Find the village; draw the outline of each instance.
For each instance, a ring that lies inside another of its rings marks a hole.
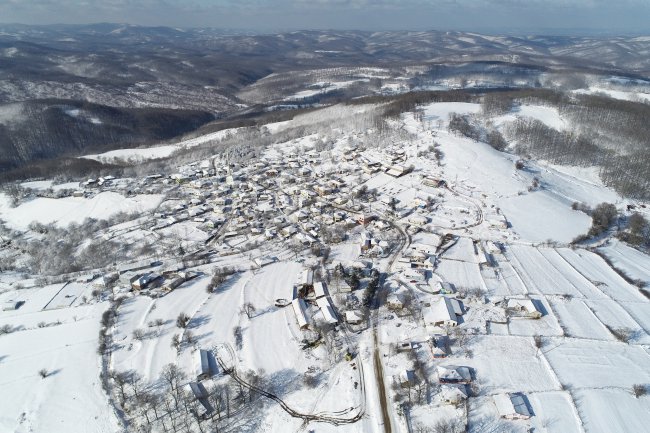
[[[124,423],[168,431],[180,431],[180,404],[163,411],[148,403],[135,404],[139,393],[173,375],[171,390],[189,395],[185,410],[195,415],[188,431],[204,431],[202,425],[221,426],[258,397],[265,413],[254,427],[262,429],[279,422],[289,423],[288,432],[309,424],[310,431],[416,431],[583,432],[584,410],[575,405],[582,388],[570,389],[572,367],[566,365],[561,352],[575,354],[585,337],[630,353],[630,360],[643,358],[650,336],[645,332],[623,342],[616,332],[622,327],[640,328],[642,311],[619,307],[619,302],[648,303],[641,293],[618,275],[595,252],[571,249],[567,243],[529,242],[516,232],[498,202],[505,193],[481,188],[480,181],[463,178],[464,166],[452,171],[436,152],[442,142],[461,141],[441,130],[425,128],[410,117],[405,121],[415,139],[377,149],[357,146],[353,135],[333,141],[327,150],[314,150],[319,139],[315,134],[270,146],[257,160],[239,164],[222,155],[178,167],[178,172],[125,179],[110,176],[82,181],[70,196],[84,200],[112,192],[129,197],[160,195],[159,201],[135,220],[108,227],[99,236],[124,244],[153,243],[149,256],[78,276],[47,287],[54,295],[42,309],[109,302],[110,317],[101,321],[100,346],[105,390]],[[510,191],[526,190],[530,180],[517,170],[513,161],[498,155]],[[9,312],[36,311],[17,289],[2,294],[3,310]],[[581,307],[593,312],[589,321],[606,330],[596,336],[573,319]],[[627,386],[647,379],[643,360],[623,380]],[[552,412],[564,414],[560,423],[551,423]],[[619,308],[618,319],[604,309]]]

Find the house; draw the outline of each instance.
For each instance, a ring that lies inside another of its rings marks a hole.
[[[442,385],[440,391],[440,397],[442,401],[448,404],[457,405],[468,399],[468,395],[464,386]]]
[[[511,420],[520,419],[528,419],[532,416],[524,397],[520,394],[514,393],[516,394],[502,394],[494,395],[493,399],[500,417]]]
[[[448,337],[443,335],[434,334],[431,338],[430,344],[432,353],[432,357],[436,359],[443,358],[447,357]]]
[[[288,238],[298,232],[298,230],[296,226],[293,225],[289,225],[284,227],[280,230],[280,233],[283,237]]]
[[[427,256],[434,256],[438,248],[432,245],[421,243],[415,243],[410,246],[410,250],[414,252],[425,254]]]
[[[410,341],[403,341],[405,342],[400,342],[396,344],[396,348],[397,352],[410,352],[415,349],[419,346],[419,343],[415,343]]]
[[[116,271],[110,272],[105,274],[100,278],[96,280],[93,284],[94,287],[100,289],[104,289],[108,287],[119,279],[119,273]]]
[[[9,311],[18,310],[24,303],[24,301],[8,300],[3,303],[3,307],[2,310],[5,311]]]
[[[388,175],[396,178],[400,177],[409,172],[408,168],[401,165],[391,165],[387,167],[386,174],[389,174]]]
[[[451,384],[460,384],[458,383],[466,384],[472,381],[471,371],[469,367],[461,366],[440,366],[440,365],[436,367],[436,371],[440,383]]]
[[[260,268],[276,262],[277,259],[274,257],[265,256],[261,256],[254,259],[253,260],[254,263]]]
[[[374,215],[364,213],[360,213],[360,214],[355,215],[355,220],[358,224],[365,225],[369,224],[371,222],[375,219]]]
[[[416,269],[412,269],[410,266],[410,260],[409,263],[409,267],[402,271],[402,277],[404,281],[415,284],[422,283],[426,281],[426,277],[425,273],[421,271]]]
[[[361,313],[355,310],[350,310],[352,311],[346,311],[345,314],[345,321],[349,324],[358,324],[362,323],[363,319]]]
[[[162,278],[161,275],[155,272],[152,272],[138,277],[133,281],[131,282],[131,286],[133,290],[143,290],[154,285],[156,283]]]
[[[424,309],[423,313],[425,324],[433,326],[443,327],[444,326],[457,326],[459,321],[459,316],[462,315],[462,308],[458,300],[442,296],[436,301],[431,303],[430,307]]]
[[[424,175],[422,179],[422,185],[437,188],[441,186],[440,183],[440,179],[430,175]]]
[[[389,294],[386,301],[386,305],[388,309],[393,310],[400,310],[404,308],[404,305],[402,301],[398,295],[394,293],[390,293],[392,294]]]
[[[309,322],[307,314],[307,306],[304,300],[300,298],[295,298],[292,302],[292,306],[298,325],[300,329],[307,329],[309,326]]]
[[[403,388],[409,388],[417,384],[417,377],[413,370],[402,370],[399,375],[395,376],[393,379],[397,385]]]
[[[429,221],[427,217],[420,215],[415,214],[408,217],[407,221],[411,224],[415,226],[422,226],[426,225]]]
[[[532,299],[509,299],[507,302],[507,309],[511,312],[513,317],[536,319],[541,318],[543,314],[536,306]]]
[[[195,373],[198,381],[210,378],[218,372],[218,369],[215,358],[211,352],[203,349],[200,349],[194,352],[194,359]]]

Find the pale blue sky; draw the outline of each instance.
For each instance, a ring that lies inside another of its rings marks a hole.
[[[233,28],[266,31],[301,29],[415,30],[430,29],[451,29],[499,32],[504,31],[563,33],[574,28],[613,33],[650,33],[650,0],[333,0],[65,0],[0,0],[0,21],[33,24],[115,22],[148,25]]]

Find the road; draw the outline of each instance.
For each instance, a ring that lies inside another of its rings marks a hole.
[[[384,377],[383,367],[378,338],[379,316],[379,310],[380,304],[377,292],[373,301],[374,317],[372,321],[373,329],[374,357],[374,366],[375,380],[377,384],[380,403],[381,407],[383,428],[385,433],[392,433],[393,429],[392,422],[392,418],[389,412],[390,409],[386,389]],[[390,274],[394,263],[411,242],[410,236],[398,225],[392,221],[386,220],[392,227],[400,233],[401,237],[401,242],[388,262],[385,270],[385,274]]]

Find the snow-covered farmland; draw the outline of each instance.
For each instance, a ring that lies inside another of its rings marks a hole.
[[[0,394],[0,430],[24,433],[35,431],[66,432],[116,431],[119,426],[107,396],[102,388],[99,376],[101,365],[96,353],[100,317],[107,304],[96,304],[41,313],[27,309],[16,313],[0,312],[0,325],[20,326],[24,327],[0,338],[0,384],[3,390]],[[35,297],[26,297],[25,308],[31,303],[41,305]],[[44,368],[47,376],[43,379],[39,373]],[[35,325],[36,321],[48,324],[42,327]],[[11,295],[23,297],[23,293]]]
[[[65,226],[71,223],[82,223],[86,218],[105,219],[119,212],[137,212],[141,213],[149,211],[157,207],[162,200],[163,195],[143,195],[128,197],[107,190],[90,198],[76,197],[67,197],[59,199],[45,198],[36,198],[21,204],[13,209],[9,204],[6,195],[0,195],[0,218],[6,221],[8,225],[17,229],[25,230],[31,222],[37,222],[45,224],[55,223],[61,226]]]

